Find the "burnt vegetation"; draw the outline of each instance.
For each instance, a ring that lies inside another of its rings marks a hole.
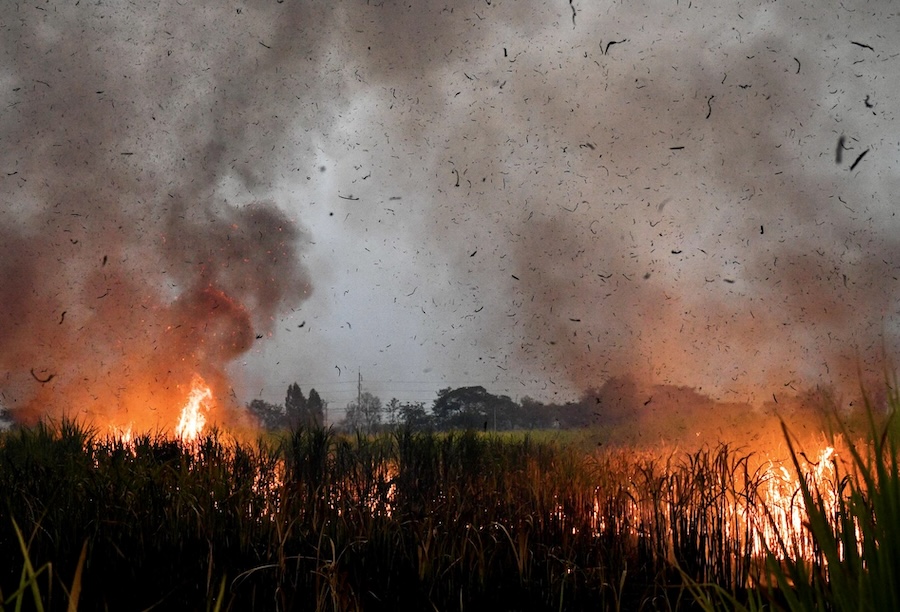
[[[539,434],[483,433],[478,431],[418,432],[403,426],[376,435],[342,434],[332,429],[301,426],[266,441],[238,442],[214,430],[191,444],[146,434],[129,441],[107,437],[74,422],[9,430],[0,437],[0,486],[8,494],[0,511],[0,547],[8,559],[0,571],[0,601],[5,606],[44,609],[390,610],[500,607],[510,610],[656,609],[849,609],[836,603],[864,600],[883,610],[899,600],[893,581],[878,579],[892,570],[898,539],[891,536],[898,506],[896,424],[870,408],[866,443],[848,443],[844,460],[809,458],[789,434],[784,468],[799,476],[800,487],[788,500],[807,508],[801,532],[780,527],[765,500],[777,470],[765,467],[771,459],[727,444],[702,445],[696,451],[625,448],[592,449],[597,432]],[[442,393],[446,410],[454,410],[454,398],[483,392]],[[808,475],[827,466],[827,478],[811,479]],[[847,424],[838,425],[847,439],[856,434]]]

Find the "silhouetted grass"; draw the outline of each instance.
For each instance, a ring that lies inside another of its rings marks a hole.
[[[852,446],[854,471],[835,480],[841,496],[837,521],[815,514],[823,483],[807,480],[798,494],[805,501],[817,545],[815,557],[802,557],[797,533],[780,533],[780,549],[770,548],[768,566],[759,530],[770,514],[763,504],[771,473],[762,457],[723,444],[688,453],[648,454],[617,450],[590,454],[557,438],[457,432],[438,434],[401,430],[378,436],[343,436],[326,429],[297,430],[277,444],[227,441],[214,431],[192,445],[146,434],[129,443],[99,436],[91,428],[66,422],[7,432],[0,439],[0,486],[5,493],[0,513],[0,547],[8,559],[0,571],[0,602],[12,607],[91,610],[110,609],[350,610],[501,609],[507,610],[682,609],[768,605],[837,607],[844,598],[861,597],[898,567],[898,544],[889,527],[899,518],[895,435],[884,433],[872,452]],[[872,606],[891,605],[895,600],[872,594]],[[802,474],[806,468],[794,452],[794,468]]]
[[[795,548],[784,546],[769,558],[770,567],[783,595],[782,607],[791,610],[900,610],[900,584],[896,579],[900,566],[900,477],[898,473],[898,454],[900,439],[897,418],[900,401],[895,384],[888,388],[889,416],[883,425],[875,416],[875,409],[866,401],[865,408],[869,429],[866,442],[847,444],[850,459],[844,472],[837,472],[842,465],[835,459],[836,476],[829,489],[819,482],[802,480],[800,490],[806,509],[806,520],[815,542],[815,555],[810,559],[798,554]],[[785,428],[793,462],[797,465],[801,454]],[[847,430],[838,422],[845,435]]]

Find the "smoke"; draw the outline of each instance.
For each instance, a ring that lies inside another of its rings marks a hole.
[[[143,6],[17,5],[6,12],[0,76],[2,337],[2,402],[24,419],[71,410],[143,412],[148,397],[177,392],[197,369],[228,393],[226,368],[247,355],[277,399],[292,381],[328,382],[360,366],[369,379],[419,379],[431,371],[453,381],[496,381],[497,392],[559,399],[626,373],[643,381],[687,385],[730,399],[768,397],[777,390],[856,381],[857,371],[880,373],[880,358],[897,349],[898,242],[894,212],[896,131],[888,101],[897,95],[887,5],[823,15],[815,6],[689,2],[610,5],[474,0],[451,6],[445,3],[263,2],[200,8],[169,2]],[[317,288],[289,337],[278,319],[309,295],[312,275]],[[840,138],[844,161],[834,160]]]
[[[294,110],[304,88],[303,74],[284,69],[307,60],[292,34],[308,20],[300,8],[256,9],[246,18],[232,8],[216,15],[188,7],[27,4],[6,7],[3,50],[2,189],[4,205],[0,245],[0,361],[4,372],[0,400],[20,420],[29,422],[45,416],[95,419],[147,429],[170,428],[195,372],[212,385],[222,404],[232,404],[226,366],[272,329],[279,313],[307,298],[311,284],[300,259],[308,239],[288,207],[271,199],[273,182],[284,168],[272,151],[284,147],[301,111]],[[315,46],[312,30],[303,41]]]
[[[880,23],[890,9],[878,4],[867,14],[842,10],[826,17],[805,5],[678,3],[593,7],[568,4],[481,2],[450,10],[436,3],[409,7],[388,3],[366,11],[347,8],[346,59],[367,85],[364,121],[346,120],[357,140],[372,151],[377,143],[402,162],[372,161],[375,173],[412,186],[413,204],[393,207],[389,216],[347,208],[370,233],[383,219],[409,248],[421,273],[402,280],[395,294],[418,333],[433,328],[433,359],[456,380],[494,375],[513,394],[570,387],[583,390],[625,372],[644,381],[694,386],[726,399],[760,401],[789,390],[826,384],[854,391],[862,375],[881,380],[884,358],[897,350],[898,244],[892,201],[897,183],[893,115],[883,102],[898,94],[886,67],[893,62],[889,31]],[[843,134],[851,147],[836,164],[834,148]],[[373,186],[359,196],[378,202],[385,192]],[[338,183],[360,186],[359,174],[347,171]],[[363,137],[378,132],[390,135],[389,143]],[[862,151],[871,152],[850,170]]]

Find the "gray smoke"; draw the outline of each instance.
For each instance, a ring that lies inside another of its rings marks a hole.
[[[374,379],[457,381],[496,380],[495,391],[551,397],[598,386],[615,374],[696,387],[728,399],[767,398],[776,391],[820,384],[855,384],[858,369],[879,376],[882,357],[897,351],[898,238],[893,206],[898,138],[891,101],[898,97],[890,3],[824,12],[815,4],[679,2],[595,5],[477,0],[460,3],[257,2],[217,7],[20,4],[6,11],[2,83],[3,261],[4,404],[16,407],[71,403],[80,389],[108,400],[154,362],[145,392],[182,383],[166,350],[225,376],[226,365],[242,354],[275,401],[291,381],[327,383],[360,366]],[[310,269],[318,291],[285,326],[275,324],[310,291],[301,261]],[[387,382],[376,394],[398,394]]]
[[[888,3],[869,5],[868,13],[844,8],[823,14],[815,4],[646,3],[597,7],[570,3],[472,2],[464,6],[383,4],[365,9],[343,5],[346,36],[332,48],[345,59],[351,99],[360,109],[343,120],[350,137],[337,158],[347,161],[332,185],[367,204],[345,203],[339,216],[367,248],[356,248],[354,264],[368,270],[392,269],[375,277],[394,300],[383,302],[412,328],[405,349],[382,342],[379,359],[389,361],[424,346],[430,361],[452,381],[495,376],[513,395],[555,388],[584,389],[626,372],[648,381],[696,386],[721,398],[765,400],[774,394],[823,384],[853,390],[861,373],[881,379],[884,358],[897,350],[898,243],[893,200],[896,189],[898,136],[889,102],[900,93],[889,68],[896,63]],[[843,136],[842,161],[836,161],[836,147]],[[397,192],[406,196],[394,204],[386,197]]]
[[[298,8],[254,10],[249,20],[237,12],[217,15],[189,6],[58,3],[11,3],[6,6],[2,64],[2,194],[4,202],[0,259],[0,330],[3,370],[2,403],[23,421],[66,414],[78,418],[106,415],[119,426],[172,427],[171,411],[178,408],[194,373],[204,376],[223,400],[228,398],[226,366],[272,328],[278,313],[306,298],[311,286],[299,257],[307,239],[288,209],[272,201],[269,191],[286,163],[271,152],[284,147],[299,114],[294,105],[306,86],[301,74],[287,72],[307,50],[295,45],[294,32],[309,20]],[[315,38],[308,34],[302,41],[315,47]]]

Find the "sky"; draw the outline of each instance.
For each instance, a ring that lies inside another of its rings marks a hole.
[[[900,221],[896,218],[900,135],[894,116],[900,88],[899,8],[883,2],[590,2],[572,1],[350,2],[58,2],[6,2],[0,16],[0,338],[0,402],[26,419],[78,409],[87,414],[146,414],[178,399],[197,373],[236,407],[256,398],[280,403],[290,383],[316,388],[337,412],[356,397],[358,380],[380,398],[430,402],[439,388],[478,384],[512,397],[565,402],[615,376],[694,387],[719,399],[753,402],[816,385],[854,388],[862,374],[877,379],[899,343]]]

